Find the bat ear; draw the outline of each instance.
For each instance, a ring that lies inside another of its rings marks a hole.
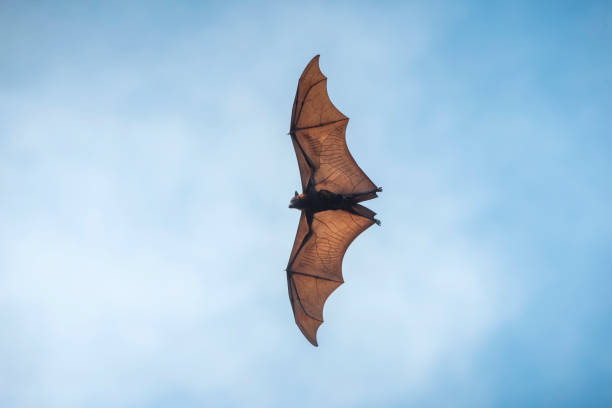
[[[299,195],[297,191],[295,191],[294,197],[297,197]]]

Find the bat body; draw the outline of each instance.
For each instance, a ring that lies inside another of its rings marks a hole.
[[[301,210],[300,222],[286,271],[290,299],[296,323],[304,335],[313,345],[317,346],[316,333],[323,320],[323,306],[328,296],[343,283],[342,262],[345,253],[351,242],[362,232],[375,223],[379,224],[374,212],[357,203],[377,197],[382,188],[376,186],[359,167],[351,155],[346,144],[345,133],[349,119],[335,108],[328,96],[325,77],[319,69],[317,54],[309,63],[300,78],[293,106],[290,133],[299,165],[303,193],[294,195],[288,207]]]
[[[327,190],[314,191],[306,194],[297,194],[291,199],[289,207],[313,213],[330,210],[344,210],[358,215],[362,215],[373,220],[380,225],[380,221],[370,216],[362,210],[363,206],[356,206],[358,202],[370,199],[369,194],[382,191],[381,187],[372,191],[360,194],[350,195],[336,194]]]

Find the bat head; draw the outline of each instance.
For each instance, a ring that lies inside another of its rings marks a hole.
[[[290,201],[289,208],[300,208],[301,200],[303,197],[303,193],[302,195],[295,191],[295,193],[293,197],[292,197]]]

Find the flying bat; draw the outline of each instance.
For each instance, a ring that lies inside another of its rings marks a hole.
[[[297,326],[312,345],[317,346],[316,333],[323,320],[323,306],[330,294],[343,283],[342,261],[347,248],[358,235],[375,223],[380,225],[380,221],[375,218],[376,213],[357,203],[375,198],[382,188],[376,186],[360,168],[348,150],[345,133],[349,118],[342,114],[332,103],[327,92],[326,78],[320,70],[318,54],[308,64],[300,77],[293,105],[289,134],[296,153],[302,183],[302,194],[295,193],[288,206],[302,211],[294,243],[286,270],[290,300]]]

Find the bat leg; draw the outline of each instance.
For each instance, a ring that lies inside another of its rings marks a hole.
[[[352,198],[359,197],[359,196],[377,193],[382,193],[382,187],[376,187],[374,190],[366,191],[359,193],[350,194],[347,196],[345,197]]]
[[[381,226],[381,221],[373,216],[374,215],[370,216],[366,215],[356,212],[354,213],[356,214],[372,220],[376,225]]]
[[[367,208],[363,206],[358,204],[353,204],[348,211],[353,214],[372,220],[375,223],[380,226],[381,225],[381,221],[375,218],[376,213]]]
[[[345,196],[347,198],[358,198],[362,196],[365,196],[373,194],[378,192],[382,192],[383,191],[382,187],[378,187],[378,188],[368,191],[356,193]]]
[[[377,197],[376,193],[378,192],[382,192],[382,187],[378,187],[378,188],[368,191],[351,194],[346,195],[342,195],[343,199],[347,199],[351,200],[355,203],[372,199]]]

